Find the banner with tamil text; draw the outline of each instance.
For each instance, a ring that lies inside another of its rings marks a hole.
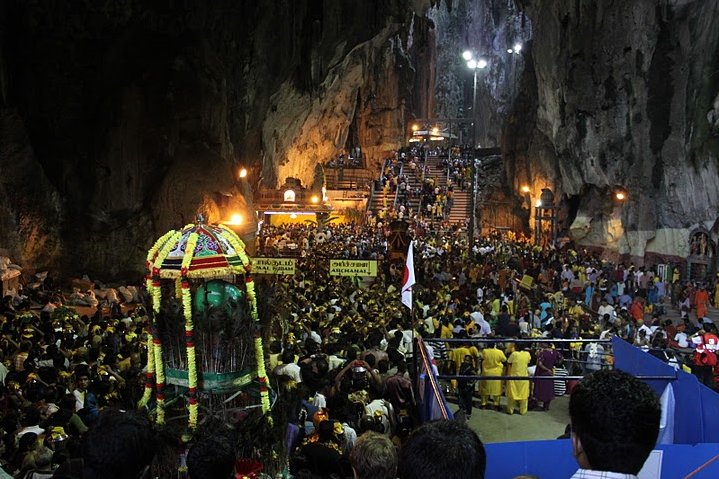
[[[252,259],[252,272],[256,274],[267,274],[290,275],[295,275],[296,259],[292,258],[276,258],[256,257]]]
[[[334,260],[330,260],[330,265],[329,274],[332,276],[377,276],[377,260],[342,260],[336,259]]]

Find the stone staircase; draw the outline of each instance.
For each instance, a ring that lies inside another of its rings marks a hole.
[[[443,158],[436,156],[428,156],[426,164],[426,177],[430,177],[435,178],[436,185],[443,187],[447,187],[447,174],[442,168],[441,162]]]
[[[456,188],[453,193],[454,201],[453,205],[449,212],[448,221],[453,224],[464,224],[471,213],[471,201],[469,188],[464,191]],[[442,157],[436,156],[430,156],[426,159],[425,172],[425,178],[434,178],[436,187],[446,188],[448,182],[447,173],[442,167]],[[376,215],[384,208],[390,208],[394,204],[396,195],[394,191],[381,189],[374,192],[368,209]],[[406,178],[408,185],[412,190],[421,189],[422,183],[421,167],[418,167],[414,173],[405,165],[401,172]],[[421,195],[414,195],[408,199],[408,206],[412,216],[419,213],[420,207]]]
[[[396,192],[388,188],[374,191],[369,208],[375,215],[378,215],[379,211],[387,208],[391,208],[395,202]]]
[[[453,199],[454,197],[453,205],[450,211],[448,219],[451,224],[463,224],[470,215],[471,213],[471,195],[468,189],[464,191],[457,189],[453,190]]]
[[[420,192],[422,187],[421,172],[421,168],[419,165],[413,173],[409,168],[405,168],[405,175],[407,179],[408,188],[415,192],[418,188]],[[408,198],[408,206],[412,216],[417,215],[419,211],[421,199],[421,194],[416,194]]]

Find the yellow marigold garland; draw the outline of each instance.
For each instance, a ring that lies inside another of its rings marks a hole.
[[[152,284],[151,288],[148,288],[148,293],[151,293],[153,311],[157,314],[160,310],[161,301],[160,270],[162,264],[181,237],[181,232],[177,231],[172,231],[172,234],[169,240],[164,243],[157,254],[151,268]]]
[[[148,251],[146,259],[147,263],[148,269],[150,269],[156,254],[160,248],[176,231],[175,230],[171,230],[158,239],[154,244]]]
[[[182,286],[182,279],[183,278],[179,277],[174,280],[175,292],[175,298],[178,299],[182,299],[183,295]]]
[[[224,225],[220,224],[219,226],[226,234],[223,236],[230,244],[243,264],[246,270],[251,266],[251,262],[248,256],[245,252],[245,245],[243,241],[238,237],[236,233]]]
[[[198,239],[198,233],[192,232],[188,238],[181,266],[181,281],[180,279],[183,306],[183,310],[185,321],[185,333],[186,351],[188,371],[188,404],[189,414],[188,425],[189,429],[194,430],[197,425],[199,410],[197,398],[197,389],[198,385],[197,376],[196,353],[194,342],[194,328],[192,314],[192,305],[190,285],[187,276],[197,243]]]
[[[258,378],[260,385],[261,404],[263,413],[267,413],[270,409],[270,404],[268,388],[268,381],[266,373],[265,362],[262,339],[259,335],[255,339],[255,349],[257,366]],[[269,419],[271,422],[271,417]]]
[[[259,317],[258,313],[256,295],[254,282],[251,276],[247,275],[245,279],[245,283],[248,300],[250,307],[250,314],[252,318],[255,322],[259,321]]]
[[[146,284],[146,288],[147,292],[150,296],[152,299],[153,293],[153,283],[152,272],[151,269],[145,280]]]
[[[188,371],[188,402],[189,416],[188,425],[191,430],[195,429],[197,425],[199,411],[197,397],[198,378],[197,376],[196,353],[194,342],[194,328],[191,305],[191,292],[188,278],[183,278],[182,283],[182,290],[183,308],[185,319],[185,336]]]
[[[148,334],[147,346],[148,350],[148,355],[146,376],[146,380],[142,398],[139,401],[137,406],[141,408],[147,406],[151,398],[154,383],[155,365],[153,338],[152,334]]]
[[[162,357],[162,348],[161,341],[156,333],[153,339],[155,359],[156,378],[157,400],[156,422],[159,424],[163,424],[165,419],[165,412],[164,407],[165,403],[164,388],[165,384],[164,365]]]

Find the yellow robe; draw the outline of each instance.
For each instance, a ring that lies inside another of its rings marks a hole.
[[[503,373],[503,364],[507,359],[503,351],[495,348],[488,348],[482,351],[482,369],[481,374],[484,376],[501,376]],[[502,380],[484,380],[480,382],[480,394],[483,396],[500,396],[502,392]]]
[[[509,376],[528,376],[528,366],[531,360],[531,356],[529,352],[525,351],[514,351],[509,357],[507,361],[510,365],[509,370]],[[524,400],[529,398],[529,380],[509,380],[507,383],[507,397],[512,400]]]

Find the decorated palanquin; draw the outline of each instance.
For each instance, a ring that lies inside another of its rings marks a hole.
[[[251,275],[251,261],[245,252],[245,245],[235,232],[224,225],[206,225],[200,216],[196,224],[189,224],[180,230],[173,230],[160,237],[148,252],[146,264],[148,271],[146,286],[152,302],[152,327],[147,341],[148,355],[145,390],[139,405],[154,410],[156,422],[187,418],[188,428],[194,431],[202,415],[220,416],[227,420],[240,411],[260,407],[263,413],[269,413],[270,401],[254,282]]]

